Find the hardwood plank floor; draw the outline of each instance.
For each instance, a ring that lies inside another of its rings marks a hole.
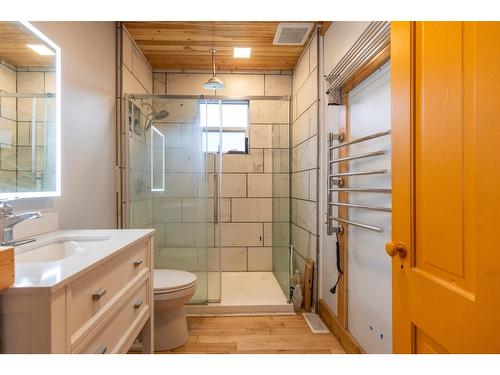
[[[311,332],[302,314],[293,316],[248,316],[198,317],[188,317],[189,340],[185,345],[171,351],[161,352],[167,354],[178,354],[182,353],[199,354],[206,354],[210,353],[217,354],[301,354],[346,354],[343,348],[332,333],[315,334]]]

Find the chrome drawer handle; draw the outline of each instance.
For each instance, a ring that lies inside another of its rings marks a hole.
[[[105,288],[101,288],[92,295],[92,300],[96,301],[99,300],[106,294],[107,290]]]
[[[95,354],[105,354],[107,351],[107,347],[105,345],[101,345],[95,352]]]
[[[133,267],[138,267],[143,263],[143,259],[139,259],[135,261],[134,261],[133,265],[135,266]]]
[[[134,304],[134,306],[133,304],[134,309],[139,309],[143,304],[143,300],[137,300]]]

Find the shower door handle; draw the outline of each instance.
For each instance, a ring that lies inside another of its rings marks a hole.
[[[214,215],[214,224],[218,224],[218,189],[218,176],[216,173],[214,176],[214,205],[213,209]]]

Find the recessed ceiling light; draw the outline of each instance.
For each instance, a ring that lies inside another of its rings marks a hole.
[[[27,44],[27,46],[36,52],[41,55],[48,56],[54,56],[56,53],[54,51],[50,49],[46,46],[42,44]]]
[[[249,58],[251,54],[251,47],[234,47],[234,52],[233,57],[236,58]]]

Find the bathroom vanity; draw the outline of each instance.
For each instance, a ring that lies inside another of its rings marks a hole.
[[[37,237],[36,242],[15,248],[15,281],[12,287],[0,293],[0,353],[126,353],[142,330],[143,352],[152,353],[154,340],[153,333],[153,277],[153,229],[136,230],[84,230],[56,231]]]

